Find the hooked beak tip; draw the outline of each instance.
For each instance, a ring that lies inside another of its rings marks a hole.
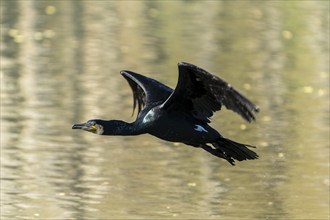
[[[73,124],[72,127],[72,129],[82,129],[84,125],[85,124]]]

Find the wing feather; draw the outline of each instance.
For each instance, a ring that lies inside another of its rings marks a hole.
[[[259,110],[258,106],[254,104],[248,99],[241,94],[229,84],[220,78],[192,64],[182,62],[178,64],[179,70],[179,78],[178,83],[173,93],[166,101],[162,107],[174,110],[184,111],[188,113],[192,113],[196,119],[206,122],[210,122],[209,118],[213,115],[214,112],[220,110],[223,105],[227,108],[239,114],[246,120],[250,122],[255,120],[254,112],[258,112]]]
[[[137,116],[145,107],[154,103],[164,102],[170,95],[173,91],[172,89],[159,82],[155,80],[137,73],[130,71],[125,70],[121,72],[122,76],[127,80],[132,90],[133,94],[133,116],[136,108],[138,109]]]

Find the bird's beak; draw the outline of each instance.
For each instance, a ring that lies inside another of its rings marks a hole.
[[[83,124],[73,124],[72,129],[82,129],[86,127],[85,123],[81,123]]]

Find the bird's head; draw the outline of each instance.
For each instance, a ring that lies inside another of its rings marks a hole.
[[[85,123],[78,124],[74,124],[72,127],[72,129],[79,129],[83,130],[97,134],[102,135],[104,132],[104,125],[105,121],[97,119],[91,119],[93,120],[89,120]]]
[[[123,121],[117,120],[111,120],[91,119],[93,120],[89,120],[85,123],[78,124],[74,124],[71,129],[79,129],[101,135],[129,135],[134,133],[134,128],[133,130],[131,124],[127,123]]]

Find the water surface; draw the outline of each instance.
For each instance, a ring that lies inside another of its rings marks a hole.
[[[96,1],[29,1],[2,0],[1,8],[1,219],[269,219],[329,219],[329,2],[322,1]],[[259,160],[238,163],[235,167],[203,151],[180,144],[168,143],[147,135],[134,137],[103,137],[71,129],[71,124],[93,118],[132,120],[132,95],[128,84],[119,74],[120,70],[127,69],[142,73],[174,87],[177,80],[177,65],[181,61],[191,62],[225,79],[261,107],[256,123],[248,124],[231,111],[223,110],[213,117],[212,125],[228,138],[258,146]]]

